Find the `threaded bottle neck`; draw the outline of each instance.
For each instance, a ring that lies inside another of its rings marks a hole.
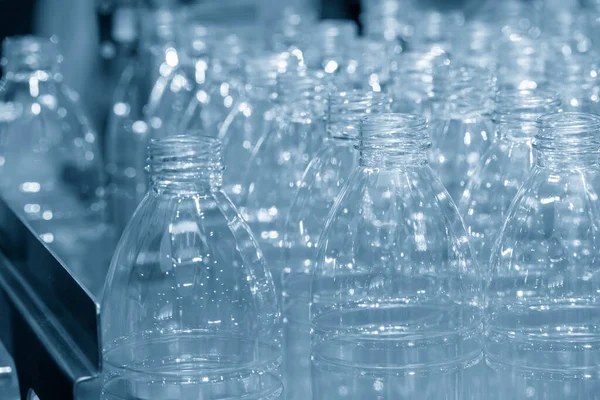
[[[449,117],[455,117],[477,115],[488,113],[492,108],[493,95],[495,91],[495,80],[493,74],[489,70],[482,68],[470,66],[455,66],[451,65],[440,69],[434,74],[434,87],[435,97],[440,106],[440,112]]]
[[[222,163],[221,144],[218,139],[202,136],[189,135],[172,136],[150,141],[148,153],[148,168],[153,189],[160,194],[183,195],[194,195],[200,193],[205,193],[222,185],[222,175],[223,167]]]
[[[598,156],[600,148],[600,116],[592,114],[573,112],[547,114],[540,117],[537,122],[538,131],[535,137],[534,147],[536,150],[538,165],[559,168],[582,168],[598,164]]]
[[[427,123],[424,117],[411,114],[388,113],[386,114],[372,115],[362,119],[358,148],[360,152],[360,165],[365,167],[389,169],[420,166],[427,163],[427,151],[431,145],[427,129]]]
[[[529,90],[507,89],[502,89],[497,94],[495,100],[495,109],[493,115],[493,119],[497,127],[496,132],[499,138],[506,138],[514,140],[532,142],[534,137],[537,132],[537,119],[545,114],[558,112],[561,106],[561,102],[558,94],[550,90],[538,89]]]
[[[362,120],[370,115],[385,113],[390,112],[391,99],[388,95],[378,92],[344,91],[330,94],[328,99],[327,132],[330,137],[338,139],[342,139],[355,140],[359,137]]]
[[[63,58],[59,51],[57,42],[52,39],[48,39],[34,36],[14,36],[4,39],[2,46],[2,62],[3,72],[6,78],[14,80],[28,79],[34,72],[41,80],[60,77],[60,64]]]
[[[277,79],[278,99],[282,104],[293,107],[303,105],[308,107],[319,104],[324,104],[327,94],[323,76],[316,73],[301,71],[299,72],[293,71],[279,74]]]

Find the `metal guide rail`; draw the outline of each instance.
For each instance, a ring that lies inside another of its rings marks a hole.
[[[7,316],[8,326],[0,327],[0,338],[6,345],[14,360],[18,374],[21,397],[26,399],[31,390],[41,399],[99,399],[99,389],[96,378],[100,369],[100,307],[99,300],[108,265],[104,258],[92,257],[84,270],[73,270],[55,255],[48,247],[12,209],[0,198],[0,288],[6,300],[0,302],[0,308]],[[99,249],[108,254],[113,248]],[[90,250],[90,254],[99,252],[97,248]]]

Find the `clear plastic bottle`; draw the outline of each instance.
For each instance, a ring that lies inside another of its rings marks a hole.
[[[145,107],[149,100],[151,91],[159,76],[168,76],[179,61],[175,43],[174,12],[169,9],[145,7],[138,10],[141,31],[136,58],[124,71],[114,94],[114,101],[108,117],[106,140],[106,168],[109,179],[108,191],[111,219],[118,232],[122,231],[146,192],[148,180],[145,170],[145,156],[150,131],[146,120]]]
[[[600,114],[600,73],[600,69],[595,52],[583,53],[573,53],[569,47],[556,52],[547,60],[546,73],[547,81],[560,93],[563,100],[563,110],[568,111],[592,113]]]
[[[190,21],[184,21],[177,30],[175,46],[170,54],[150,92],[148,102],[144,107],[143,113],[148,132],[146,140],[154,139],[176,134],[187,129],[203,129],[201,113],[196,114],[193,123],[189,123],[190,119],[185,116],[189,105],[198,95],[201,90],[206,90],[206,83],[211,54],[211,46],[215,45],[218,27],[210,26]],[[209,96],[205,96],[207,103]]]
[[[311,287],[311,354],[313,399],[382,399],[433,399],[472,400],[484,398],[483,376],[481,369],[483,356],[482,305],[480,274],[471,254],[466,234],[457,211],[448,194],[427,164],[428,134],[424,117],[405,114],[381,114],[363,120],[359,144],[360,162],[337,198],[320,239],[316,266]]]
[[[435,99],[431,121],[432,148],[430,152],[430,163],[455,201],[459,200],[467,184],[475,169],[479,165],[482,154],[488,149],[493,133],[493,124],[491,120],[491,110],[493,97],[495,90],[495,82],[493,76],[489,70],[468,66],[454,65],[440,69],[434,76]]]
[[[0,127],[2,139],[0,145],[0,187],[3,197],[14,210],[25,218],[36,233],[62,257],[75,256],[83,239],[93,240],[97,234],[102,234],[99,223],[104,220],[105,202],[103,166],[97,136],[79,103],[79,96],[63,83],[60,66],[62,59],[57,43],[51,40],[32,36],[8,37],[3,43],[3,78],[0,84],[0,106],[1,110]]]
[[[244,76],[242,80],[244,84],[241,94],[235,101],[218,130],[218,137],[222,141],[224,149],[224,162],[227,167],[224,173],[224,190],[235,204],[240,204],[246,195],[245,188],[246,168],[259,141],[266,132],[275,123],[276,111],[275,99],[277,91],[277,76],[286,71],[290,63],[290,53],[262,53],[245,60]]]
[[[282,284],[282,296],[284,320],[284,384],[286,388],[286,399],[307,399],[310,392],[310,334],[309,309],[310,295],[309,290],[320,234],[336,198],[352,172],[358,167],[358,153],[356,148],[361,119],[365,116],[390,111],[390,98],[382,93],[352,91],[354,92],[338,92],[330,95],[328,100],[327,137],[322,146],[308,165],[286,219],[284,234],[284,250]]]
[[[325,136],[325,129],[323,120],[326,98],[325,88],[319,78],[311,73],[285,73],[278,77],[278,106],[273,111],[273,117],[254,150],[245,172],[245,190],[246,198],[242,201],[244,214],[259,242],[272,273],[277,276],[281,273],[281,247],[286,216],[306,167],[320,146]]]
[[[600,173],[598,154],[600,147],[600,116],[580,113],[554,113],[540,117],[534,146],[537,158],[533,171],[513,202],[492,253],[491,270],[486,289],[486,360],[490,370],[489,398],[493,400],[516,399],[597,399],[600,392],[599,342],[600,311],[598,307],[600,284],[597,261],[600,253],[598,194]]]
[[[221,189],[222,169],[220,144],[217,139],[199,136],[172,136],[152,141],[149,150],[149,167],[151,186],[124,232],[113,258],[104,289],[101,318],[103,363],[103,395],[105,399],[185,400],[210,399],[279,399],[283,397],[279,369],[281,360],[280,311],[273,281],[249,228]]]
[[[503,89],[498,92],[495,98],[494,120],[495,126],[495,136],[488,151],[483,155],[480,163],[476,168],[465,189],[459,203],[459,210],[464,219],[474,252],[483,269],[488,267],[492,247],[506,217],[508,209],[518,190],[528,177],[534,162],[532,143],[537,129],[536,124],[537,118],[544,114],[559,111],[561,103],[558,94],[552,91],[540,89],[522,91],[517,89]]]
[[[427,47],[418,51],[415,49],[409,52],[404,52],[397,56],[392,61],[391,66],[393,82],[389,90],[393,98],[393,111],[401,113],[412,113],[424,116],[430,120],[432,113],[434,90],[434,74],[437,69],[450,63],[450,59],[447,53],[442,49],[438,47]]]

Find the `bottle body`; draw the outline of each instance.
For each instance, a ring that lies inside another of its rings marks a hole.
[[[196,399],[200,396],[217,398],[280,399],[283,392],[279,367],[281,362],[280,314],[272,278],[265,265],[252,234],[234,206],[220,188],[222,167],[217,159],[221,155],[216,140],[211,138],[174,136],[151,144],[150,169],[152,188],[144,198],[122,237],[112,262],[106,283],[102,306],[103,360],[103,390],[105,398]]]
[[[78,103],[79,96],[63,84],[55,57],[60,57],[55,43],[48,40],[32,37],[8,38],[4,43],[5,64],[4,77],[0,94],[4,116],[0,124],[2,132],[1,164],[0,169],[2,196],[15,211],[26,219],[34,231],[64,257],[77,256],[82,241],[98,239],[97,235],[102,235],[105,209],[104,178],[101,155],[96,134]]]
[[[502,139],[493,144],[483,156],[480,164],[474,171],[460,199],[459,209],[464,219],[474,253],[483,268],[488,265],[492,247],[502,225],[506,218],[509,207],[516,195],[518,190],[529,175],[534,161],[531,140],[513,141],[506,139]]]
[[[452,255],[442,253],[447,243],[443,237],[436,237],[437,249],[429,249],[425,243],[414,243],[412,253],[407,252],[410,240],[420,241],[418,231],[407,237],[404,243],[394,247],[395,237],[402,229],[400,220],[379,226],[376,221],[358,222],[360,213],[372,213],[382,219],[392,203],[418,208],[416,197],[411,200],[409,184],[403,188],[391,182],[413,182],[417,179],[431,179],[438,190],[442,188],[431,173],[409,171],[393,173],[378,173],[376,177],[366,168],[355,172],[345,193],[332,213],[322,241],[328,245],[319,262],[331,257],[330,268],[337,268],[336,275],[321,277],[313,285],[313,314],[318,300],[319,313],[312,320],[312,357],[313,399],[343,398],[358,399],[379,397],[384,399],[405,398],[409,399],[438,398],[450,395],[455,399],[479,399],[484,393],[482,367],[481,312],[476,306],[452,301],[442,296],[436,299],[434,292],[450,292],[458,277],[452,270]],[[365,197],[361,201],[348,194],[355,191],[386,193],[386,185],[392,197],[380,199]],[[431,220],[422,221],[413,229],[430,232],[444,229],[435,225],[431,214]],[[465,294],[479,286],[476,276],[462,282]],[[447,265],[448,270],[435,275],[427,266],[430,259],[436,266]],[[346,237],[335,238],[327,232],[340,228],[346,226]],[[347,298],[343,304],[328,304],[329,299],[341,295]],[[418,211],[408,215],[398,210],[398,214],[416,223]],[[428,209],[436,204],[423,202],[422,207]],[[368,251],[380,241],[381,248]],[[437,215],[439,224],[444,224],[442,215]],[[460,328],[454,324],[458,320],[462,321]]]
[[[275,276],[280,276],[282,267],[280,263],[285,219],[307,165],[323,141],[325,129],[323,119],[324,99],[313,98],[315,89],[319,84],[317,80],[304,76],[299,82],[307,85],[304,89],[310,98],[297,99],[283,104],[273,110],[272,118],[254,150],[245,172],[246,197],[243,201],[243,213],[256,236],[265,255],[268,264]],[[256,171],[263,171],[258,175]],[[290,76],[292,80],[297,78]]]
[[[435,100],[432,113],[431,126],[432,149],[429,153],[429,160],[432,167],[441,180],[447,190],[455,201],[459,200],[470,178],[481,161],[481,157],[487,150],[493,137],[493,124],[491,118],[491,109],[495,85],[495,79],[491,71],[467,65],[450,65],[439,68],[435,75]]]
[[[442,119],[434,119],[431,123],[432,141],[433,145],[429,156],[432,167],[454,200],[458,201],[476,169],[480,165],[482,156],[488,150],[493,131],[493,124],[489,116],[481,115],[468,116],[457,115]]]
[[[464,219],[472,247],[482,267],[486,269],[489,264],[492,246],[506,218],[509,207],[518,190],[528,177],[535,162],[532,145],[537,128],[535,124],[538,117],[545,114],[559,111],[561,104],[558,94],[551,91],[538,89],[529,91],[510,89],[502,89],[496,94],[493,120],[495,127],[494,137],[487,152],[483,154],[481,161],[476,167],[460,199],[459,208]]]
[[[110,218],[118,233],[121,233],[148,189],[148,177],[145,171],[146,148],[151,134],[151,128],[148,123],[146,109],[155,83],[160,79],[166,79],[174,72],[173,68],[178,60],[173,29],[174,12],[163,9],[141,9],[139,13],[141,28],[141,38],[136,56],[124,70],[113,96],[113,104],[108,116],[106,139],[106,169],[108,177],[108,191]]]
[[[340,194],[329,216],[319,244],[317,263],[311,286],[311,350],[312,390],[314,399],[369,398],[394,399],[450,398],[455,399],[478,399],[484,395],[484,381],[482,371],[482,311],[479,274],[471,256],[462,222],[446,191],[427,165],[426,150],[429,145],[425,130],[425,120],[420,117],[398,114],[384,115],[366,118],[362,124],[359,165]]]
[[[490,371],[490,392],[493,399],[523,399],[534,396],[551,399],[568,398],[597,398],[600,381],[598,377],[597,350],[598,334],[596,328],[598,322],[596,264],[598,255],[596,189],[598,180],[597,137],[600,121],[596,116],[577,113],[547,114],[539,119],[535,145],[537,160],[532,173],[515,198],[492,254],[490,274],[486,283],[486,358]],[[504,382],[511,382],[510,388]]]
[[[284,252],[282,276],[282,310],[284,317],[284,383],[287,390],[286,399],[299,399],[306,398],[310,392],[310,327],[309,310],[311,277],[316,259],[316,250],[319,243],[319,236],[335,200],[351,174],[358,164],[358,153],[355,148],[356,140],[331,138],[326,140],[305,171],[303,178],[286,219],[284,242]]]

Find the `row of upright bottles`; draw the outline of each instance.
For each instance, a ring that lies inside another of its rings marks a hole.
[[[600,399],[600,292],[597,193],[600,188],[600,125],[594,15],[598,5],[532,1],[489,2],[477,13],[435,12],[401,0],[371,0],[364,3],[362,37],[353,21],[318,20],[310,10],[286,10],[271,27],[236,24],[234,30],[193,8],[143,7],[139,9],[140,40],[135,57],[123,73],[110,114],[103,158],[98,139],[77,106],[77,97],[61,84],[57,43],[32,37],[6,40],[4,47],[1,182],[3,196],[52,247],[67,241],[66,253],[92,257],[79,244],[89,235],[107,236],[112,229],[122,234],[106,280],[102,305],[103,399],[137,400],[172,399],[329,399],[527,400]]]

